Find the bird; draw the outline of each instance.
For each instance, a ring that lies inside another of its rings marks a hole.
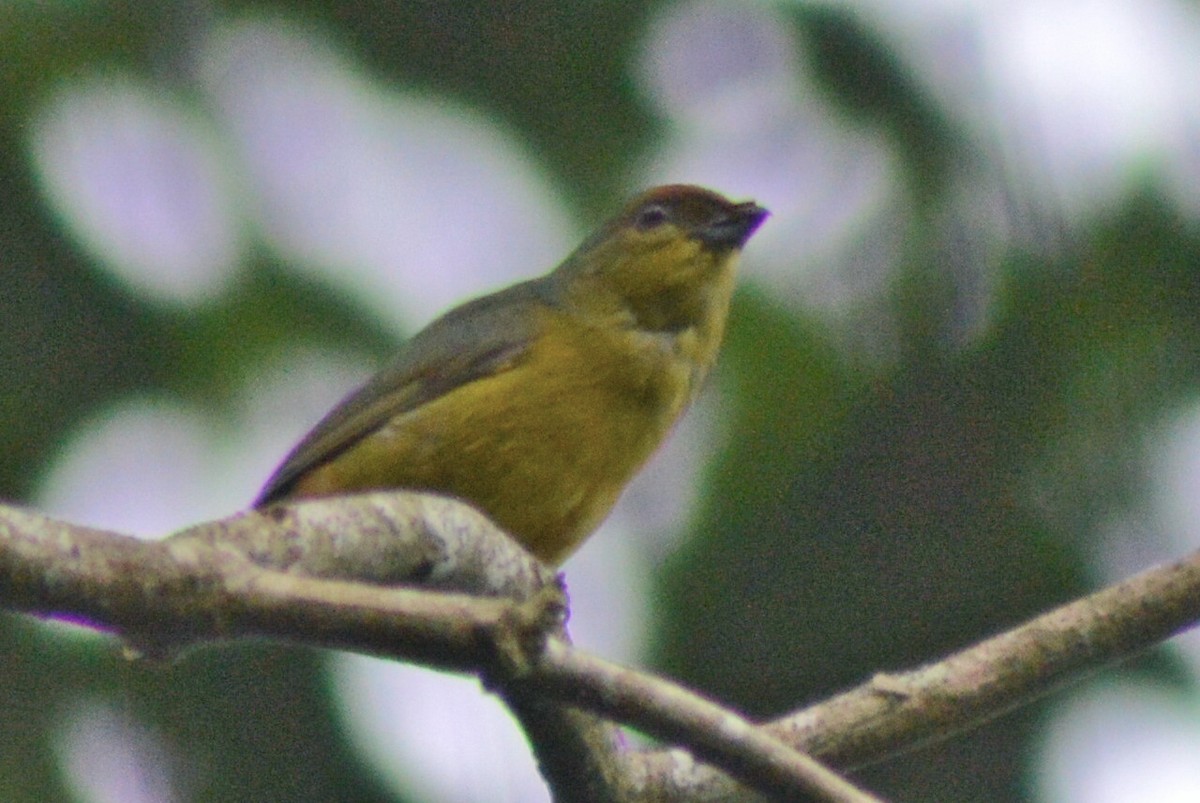
[[[410,339],[391,363],[330,411],[273,472],[252,505],[258,509],[289,500],[389,489],[426,491],[455,497],[476,507],[543,562],[558,567],[603,521],[632,477],[657,448],[698,393],[717,356],[729,313],[739,253],[770,213],[752,201],[736,203],[703,187],[676,184],[653,188],[635,196],[552,271],[450,309]]]

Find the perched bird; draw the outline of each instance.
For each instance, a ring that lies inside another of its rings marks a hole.
[[[602,522],[631,478],[655,450],[698,391],[716,356],[726,324],[738,253],[769,213],[753,202],[735,203],[701,187],[673,185],[652,189],[633,199],[552,272],[455,307],[412,337],[392,364],[334,408],[297,446],[270,478],[254,504],[258,508],[282,500],[384,489],[426,490],[451,495],[473,504],[545,562],[557,566]]]

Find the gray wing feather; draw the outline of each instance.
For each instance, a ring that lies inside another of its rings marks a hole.
[[[416,408],[463,385],[518,364],[527,351],[533,335],[531,307],[551,305],[551,285],[545,278],[525,282],[457,307],[431,323],[408,342],[395,361],[335,407],[290,453],[266,484],[252,506],[260,507],[287,496],[293,483],[309,469],[332,460],[393,417]]]

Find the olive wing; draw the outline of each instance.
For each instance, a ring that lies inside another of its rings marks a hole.
[[[535,307],[548,305],[548,287],[536,279],[457,307],[431,323],[407,343],[395,361],[335,407],[291,452],[267,482],[252,506],[260,507],[287,497],[296,481],[309,470],[330,461],[395,416],[414,409],[461,386],[518,366],[532,342],[536,320]]]

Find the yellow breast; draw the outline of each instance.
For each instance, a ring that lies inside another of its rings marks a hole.
[[[303,496],[357,489],[404,487],[448,493],[475,504],[540,558],[552,564],[560,562],[603,520],[632,476],[657,447],[691,397],[697,377],[689,360],[680,355],[676,336],[594,329],[559,311],[546,309],[527,355],[513,368],[462,386],[414,410],[398,415],[330,462],[304,475],[295,491]]]

